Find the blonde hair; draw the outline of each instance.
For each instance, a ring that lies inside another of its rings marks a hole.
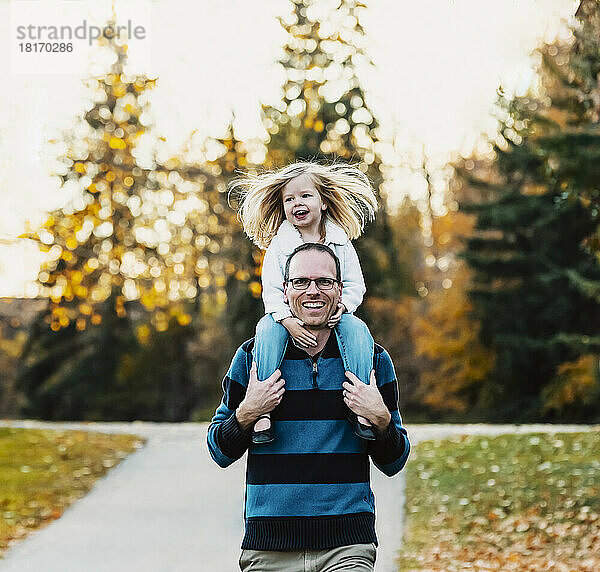
[[[354,165],[343,163],[322,164],[309,161],[299,161],[276,170],[266,171],[258,174],[248,173],[233,180],[229,185],[229,196],[238,199],[238,216],[248,237],[260,248],[267,249],[285,218],[282,197],[283,189],[288,182],[300,175],[308,175],[320,194],[322,201],[327,207],[322,218],[322,231],[327,216],[342,228],[350,239],[355,239],[361,235],[367,222],[373,220],[378,208],[377,199],[367,176]]]

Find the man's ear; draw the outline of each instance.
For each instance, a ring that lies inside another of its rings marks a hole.
[[[284,281],[283,286],[284,302],[289,305],[289,301],[287,295],[287,282],[286,284]]]

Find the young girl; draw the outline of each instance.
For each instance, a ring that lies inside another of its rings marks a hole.
[[[263,299],[266,314],[257,325],[254,348],[254,358],[257,363],[259,380],[266,380],[281,365],[289,334],[300,347],[317,346],[315,336],[303,327],[303,323],[292,315],[283,295],[284,269],[287,258],[295,248],[304,242],[320,242],[332,248],[340,260],[343,287],[341,303],[327,325],[335,329],[345,369],[352,372],[362,381],[368,384],[373,362],[373,339],[366,325],[352,314],[362,302],[366,289],[357,254],[350,241],[362,233],[365,223],[373,219],[377,209],[377,200],[366,175],[355,166],[341,163],[326,165],[310,162],[296,162],[278,170],[265,172],[258,175],[248,174],[233,181],[229,189],[239,197],[239,216],[246,234],[261,248],[266,249],[262,270]],[[269,414],[257,419],[251,438],[255,444],[272,442],[274,438]],[[370,440],[375,438],[374,431],[369,421],[349,411],[348,415],[358,437]]]

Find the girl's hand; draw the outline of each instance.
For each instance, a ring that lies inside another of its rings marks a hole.
[[[329,328],[334,328],[340,320],[343,313],[347,310],[343,303],[339,303],[337,311],[330,317],[327,324]]]
[[[316,337],[304,327],[304,323],[299,319],[295,317],[288,317],[281,320],[281,324],[285,327],[297,343],[302,347],[317,346],[317,341]]]

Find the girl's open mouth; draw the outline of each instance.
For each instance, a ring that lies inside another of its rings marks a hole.
[[[301,210],[297,210],[294,214],[294,217],[299,219],[303,219],[304,218],[308,215],[309,211],[306,209],[299,209]]]

